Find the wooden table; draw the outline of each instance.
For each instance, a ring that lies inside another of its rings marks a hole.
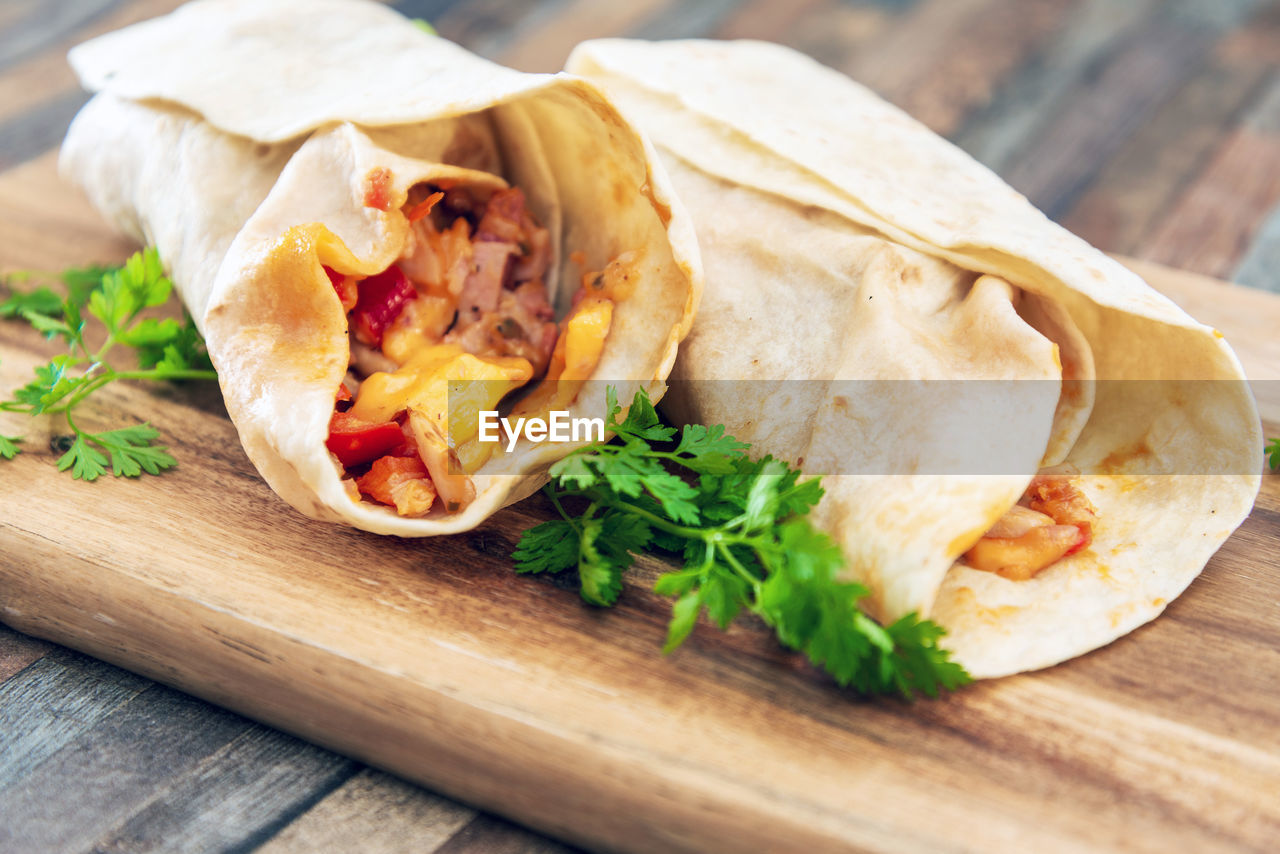
[[[603,35],[752,37],[783,41],[856,76],[989,164],[1059,221],[1110,251],[1280,292],[1280,0],[918,0],[914,2],[647,0],[615,5],[586,0],[513,4],[496,0],[423,0],[396,4],[474,50],[523,70],[557,70],[574,42]],[[565,850],[562,844],[92,658],[0,626],[0,849],[17,851],[334,850],[488,852]],[[1088,767],[1098,774],[1162,775],[1173,790],[1166,801],[1114,805],[1137,821],[1196,810],[1200,836],[1225,850],[1260,845],[1277,816],[1215,813],[1221,756],[1236,756],[1280,794],[1277,755],[1280,619],[1276,578],[1258,572],[1257,556],[1280,556],[1280,486],[1269,477],[1257,511],[1190,590],[1149,631],[1182,643],[1180,660],[1144,660],[1125,642],[1054,672],[1060,686],[1091,689],[1091,703],[1122,709],[1135,696],[1132,717],[1155,716],[1172,743],[1192,727],[1206,759],[1179,755],[1180,767],[1109,769],[1104,760],[1076,767],[1057,754],[1055,743],[984,745],[978,724],[1003,690],[985,685],[935,705],[851,704],[847,712],[931,726],[941,744],[964,743],[974,750],[1030,750],[1046,775]],[[0,270],[116,260],[130,250],[88,209],[68,208],[52,168],[54,147],[84,97],[62,60],[67,47],[84,37],[168,10],[173,0],[12,0],[0,8],[0,253]],[[1159,271],[1152,276],[1194,315],[1226,331],[1255,379],[1280,380],[1280,298]],[[1197,623],[1200,608],[1236,598],[1257,601],[1253,621],[1227,633]],[[1280,392],[1272,382],[1258,385],[1264,417],[1280,429]],[[1246,696],[1216,693],[1215,674],[1247,670]],[[747,632],[731,643],[729,653],[769,658],[765,645]],[[1174,669],[1197,677],[1195,692],[1170,695]],[[0,327],[0,345],[38,346],[8,323]],[[498,520],[494,532],[527,524],[537,507]],[[250,470],[233,444],[222,451],[236,477]],[[182,405],[216,413],[218,401],[194,392]],[[641,602],[624,619],[640,624],[657,612]],[[990,845],[1013,847],[1018,841],[990,827]],[[1142,839],[1103,838],[1109,846],[1142,848]]]

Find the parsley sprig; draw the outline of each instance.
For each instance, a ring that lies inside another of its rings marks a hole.
[[[1280,471],[1280,438],[1274,438],[1269,440],[1264,449],[1269,468],[1273,471]]]
[[[654,589],[658,594],[675,597],[664,653],[675,649],[687,638],[703,611],[722,629],[745,609],[772,627],[783,644],[800,651],[844,685],[866,694],[930,695],[965,684],[970,678],[937,644],[944,630],[935,623],[909,615],[883,627],[858,608],[868,588],[840,577],[846,562],[839,546],[805,517],[824,494],[818,478],[800,480],[800,472],[773,458],[750,459],[747,445],[726,434],[723,426],[686,425],[680,432],[661,423],[647,394],[638,391],[624,418],[613,387],[608,388],[608,424],[619,440],[612,444],[576,450],[552,466],[547,492],[562,518],[527,529],[513,555],[520,573],[557,572],[576,568],[583,600],[604,607],[615,603],[622,589],[622,577],[637,554],[651,549],[679,557],[684,566],[659,576]],[[565,503],[582,504],[581,512],[569,513]]]
[[[166,303],[173,289],[154,248],[135,253],[121,267],[94,267],[67,271],[57,276],[65,287],[65,297],[46,284],[27,291],[14,291],[0,305],[0,318],[21,318],[50,339],[62,338],[68,350],[35,369],[35,378],[0,403],[0,410],[31,415],[62,414],[72,434],[57,467],[82,480],[93,481],[110,469],[115,476],[136,477],[143,473],[156,474],[177,464],[165,447],[154,444],[159,432],[146,423],[100,432],[83,430],[72,413],[90,395],[116,380],[184,380],[217,378],[201,338],[189,316],[182,321],[139,316],[146,310]],[[137,359],[137,370],[120,370],[107,363],[107,354],[118,345],[133,348]],[[86,338],[86,312],[105,326],[105,339],[95,347]],[[19,451],[20,437],[0,436],[0,456],[11,460]],[[9,283],[30,278],[37,274],[10,275]]]

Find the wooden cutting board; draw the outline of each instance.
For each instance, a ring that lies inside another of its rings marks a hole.
[[[22,631],[66,644],[558,836],[604,849],[657,851],[927,851],[1013,849],[1038,851],[1263,849],[1280,834],[1280,478],[1268,476],[1252,516],[1160,619],[1108,647],[1048,671],[975,685],[939,701],[862,700],[838,689],[776,643],[762,626],[745,621],[725,633],[701,626],[677,654],[659,654],[670,604],[646,591],[658,564],[642,560],[616,609],[592,610],[571,590],[514,574],[509,556],[521,530],[549,516],[540,496],[503,512],[469,535],[416,541],[375,536],[309,521],[279,501],[248,464],[213,387],[111,389],[84,420],[104,426],[145,418],[158,428],[181,465],[163,477],[84,484],[54,471],[57,456],[35,430],[24,455],[0,466],[0,620]],[[129,250],[54,173],[50,155],[0,177],[0,270],[117,260]],[[1139,264],[1150,281],[1227,334],[1255,378],[1277,379],[1280,298]],[[0,323],[0,392],[20,386],[50,346],[18,323]],[[1269,428],[1280,429],[1280,383],[1257,385]],[[19,426],[0,415],[0,434]]]

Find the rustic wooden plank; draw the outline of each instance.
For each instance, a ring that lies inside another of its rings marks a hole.
[[[509,533],[528,523],[498,518],[486,530],[499,544],[481,545],[465,574],[424,575],[415,568],[444,561],[452,544],[376,544],[384,567],[351,580],[325,562],[342,540],[371,541],[377,538],[332,536],[268,510],[261,545],[235,547],[231,553],[267,554],[287,543],[295,576],[279,580],[282,594],[309,602],[311,631],[333,621],[339,627],[372,596],[410,612],[381,611],[393,635],[407,630],[416,650],[446,650],[430,637],[446,618],[468,629],[448,634],[454,649],[463,637],[473,653],[458,663],[471,679],[499,687],[463,718],[441,716],[440,697],[416,692],[393,701],[374,683],[362,683],[353,694],[383,699],[360,709],[377,717],[334,731],[320,695],[290,698],[295,686],[271,678],[287,662],[305,672],[324,671],[328,682],[350,678],[349,666],[301,646],[279,659],[262,633],[236,634],[226,612],[153,613],[152,621],[92,641],[100,655],[121,655],[125,643],[163,650],[164,625],[180,630],[187,643],[214,629],[213,646],[237,636],[234,680],[207,673],[209,654],[183,654],[181,667],[159,668],[153,654],[140,662],[144,669],[182,682],[195,674],[221,702],[270,699],[259,714],[313,729],[309,734],[394,766],[408,755],[422,756],[418,772],[471,797],[483,796],[533,823],[547,822],[547,781],[557,779],[555,803],[571,812],[566,824],[542,825],[563,834],[581,833],[585,823],[626,819],[601,805],[599,818],[584,810],[607,792],[589,769],[619,777],[630,792],[663,784],[638,779],[706,740],[735,765],[716,773],[711,802],[706,792],[690,804],[692,826],[715,827],[727,844],[763,835],[780,814],[744,832],[718,822],[740,808],[765,817],[782,807],[768,794],[739,789],[748,759],[779,787],[796,774],[849,808],[864,798],[887,799],[886,813],[857,831],[867,846],[925,847],[939,838],[906,834],[913,803],[935,803],[940,824],[964,827],[981,815],[1007,833],[1034,833],[1060,850],[1140,839],[1156,844],[1174,838],[1211,850],[1227,846],[1213,814],[1189,807],[1187,799],[1211,784],[1224,803],[1243,804],[1265,819],[1270,815],[1258,800],[1277,772],[1272,755],[1253,756],[1235,740],[1149,719],[1141,710],[1141,684],[1112,699],[1098,700],[1058,686],[1051,672],[978,687],[941,703],[905,707],[892,703],[853,704],[803,670],[790,670],[762,631],[742,628],[725,636],[697,631],[688,648],[664,661],[655,655],[667,604],[629,590],[621,607],[605,615],[583,609],[573,593],[513,579],[505,559]],[[531,746],[528,727],[543,714],[528,704],[549,688],[571,684],[579,702],[592,706],[574,725],[600,727],[596,733]],[[658,756],[633,756],[607,771],[596,766],[600,758],[661,725],[669,730]],[[108,559],[114,576],[127,565],[152,566],[155,561],[90,551],[75,587],[93,586]],[[397,703],[443,741],[422,755],[413,730],[387,728]],[[135,482],[102,498],[131,512],[143,499]],[[445,690],[463,676],[437,654],[427,658]],[[487,762],[502,768],[502,788],[470,788]],[[779,754],[747,739],[754,725],[789,743]],[[558,776],[529,775],[523,768],[533,757],[554,757]],[[600,693],[621,674],[635,681],[624,703]],[[1130,657],[1121,667],[1135,673],[1137,641],[1096,654]],[[540,674],[539,649],[555,649],[558,677]],[[384,635],[354,655],[364,662],[388,641]],[[1257,823],[1238,826],[1241,838],[1258,839],[1263,829]],[[190,512],[198,517],[218,511],[189,496]],[[1210,720],[1222,717],[1223,707],[1209,704],[1194,711]],[[44,619],[67,619],[71,613],[51,602]],[[121,587],[110,598],[137,602],[139,592]],[[596,780],[589,788],[563,787],[584,773]],[[199,555],[213,543],[187,535],[188,545]],[[342,609],[329,609],[322,590],[332,586]],[[633,837],[637,846],[663,845],[663,837]],[[1123,727],[1099,731],[1098,722],[1119,716]],[[478,749],[487,755],[462,761],[457,752]],[[190,594],[179,592],[176,607],[192,608]],[[184,566],[182,586],[203,569]],[[1133,792],[1132,800],[1116,800],[1117,786]],[[810,814],[821,827],[835,813]],[[272,584],[279,567],[256,577]],[[806,756],[803,769],[789,767],[795,756]],[[1114,764],[1119,752],[1138,766]],[[1265,661],[1262,677],[1280,680]],[[1050,804],[1073,803],[1070,816]],[[239,503],[226,493],[215,504]],[[1064,722],[1062,708],[1080,710]],[[1137,780],[1125,770],[1143,768]]]
[[[1003,173],[1009,161],[1053,119],[1062,103],[1115,44],[1147,19],[1156,7],[1158,0],[1130,0],[1121,4],[1110,0],[1086,0],[1072,7],[1062,27],[1046,47],[1030,59],[1023,68],[997,89],[992,100],[971,112],[962,126],[951,137],[961,148],[998,173]]]
[[[126,2],[103,0],[82,3],[62,1],[40,5],[15,29],[4,30],[0,44],[0,169],[31,158],[53,147],[60,141],[71,118],[87,98],[66,61],[66,52],[74,45],[95,35],[173,10],[182,0],[133,0]]]
[[[0,72],[12,64],[32,55],[50,49],[64,39],[66,34],[90,26],[95,20],[106,15],[113,7],[121,5],[120,0],[45,0],[41,3],[25,4],[25,14],[16,20],[12,20],[0,32]]]
[[[629,585],[621,606],[606,614],[583,607],[574,592],[514,577],[507,558],[516,533],[544,513],[535,502],[504,513],[471,536],[419,543],[400,542],[314,525],[283,509],[242,460],[229,424],[208,412],[165,405],[154,420],[174,441],[182,466],[169,476],[136,483],[51,481],[53,489],[95,496],[94,506],[50,536],[14,541],[13,549],[61,573],[75,570],[66,590],[41,592],[39,624],[49,634],[78,637],[94,651],[231,705],[249,703],[256,715],[406,773],[410,756],[419,776],[471,800],[484,800],[559,835],[602,834],[635,814],[599,804],[614,777],[627,792],[663,791],[693,782],[668,763],[704,748],[724,752],[711,789],[681,804],[650,803],[648,809],[689,808],[628,837],[636,846],[672,848],[674,827],[730,844],[770,838],[796,802],[777,803],[777,786],[830,793],[832,801],[792,828],[795,844],[833,845],[820,831],[860,803],[885,803],[883,813],[860,818],[856,837],[870,847],[940,847],[941,839],[911,825],[912,810],[933,803],[941,826],[966,828],[969,834],[1031,834],[1056,851],[1126,844],[1127,838],[1221,850],[1231,845],[1215,815],[1187,801],[1210,786],[1219,801],[1260,817],[1233,828],[1235,842],[1261,839],[1274,815],[1258,800],[1277,777],[1275,754],[1251,754],[1234,727],[1233,704],[1209,697],[1185,709],[1191,719],[1171,721],[1146,711],[1146,681],[1131,679],[1113,693],[1089,694],[1059,681],[1066,668],[978,687],[937,704],[855,703],[800,666],[758,627],[742,625],[727,634],[697,630],[685,649],[665,660],[657,655],[669,604]],[[270,608],[239,623],[219,600],[236,584],[222,566],[257,567],[251,577],[276,592],[256,590],[251,612],[277,596],[309,602],[306,616],[283,633],[295,639],[324,628],[340,633],[319,644],[275,650],[265,627],[289,610]],[[150,579],[173,553],[158,544],[127,543],[138,555],[83,536],[85,526],[109,526],[116,514],[148,514],[152,531],[183,530],[183,557],[178,574]],[[335,717],[332,688],[406,638],[414,649],[411,667],[437,689],[388,692],[388,681],[404,683],[403,663],[380,676],[365,671],[351,691],[361,723]],[[1175,626],[1158,623],[1093,656],[1115,658],[1116,673],[1144,672],[1151,651],[1190,653]],[[144,615],[84,635],[81,595],[94,602],[150,603]],[[1231,607],[1280,597],[1274,573],[1243,596],[1216,602],[1209,619],[1238,624]],[[139,412],[155,400],[139,388],[110,392],[104,406]],[[493,686],[463,714],[448,714],[449,700],[462,684]],[[571,690],[589,732],[564,733],[562,691]],[[280,683],[280,667],[324,676],[319,693],[296,693],[312,676]],[[240,521],[231,532],[193,530],[191,519],[218,519],[230,512]],[[353,612],[376,609],[372,637],[348,629]],[[25,525],[49,523],[49,497],[35,496]],[[1280,685],[1275,661],[1262,656],[1252,679]],[[746,760],[771,783],[767,791],[743,786]],[[1170,676],[1216,685],[1215,673],[1184,667]],[[345,660],[324,651],[354,641],[362,647]],[[203,578],[215,595],[194,596],[188,585]],[[642,734],[675,728],[659,747]],[[1122,728],[1099,732],[1097,722],[1120,716]],[[755,726],[783,744],[755,744]],[[202,649],[174,655],[175,638]],[[1078,706],[1082,714],[1064,722],[1059,710]],[[73,554],[56,541],[75,533]],[[497,780],[477,773],[482,768],[501,768]],[[411,709],[412,727],[392,723]],[[549,793],[561,814],[549,821]],[[1050,805],[1073,803],[1071,816]],[[18,458],[19,474],[34,461]]]
[[[18,633],[0,624],[0,683],[2,683],[48,653],[54,647],[47,642]]]
[[[1233,119],[1246,104],[1255,99],[1270,70],[1262,63],[1242,64],[1214,58],[1151,116],[1109,161],[1063,221],[1064,226],[1107,251],[1133,253],[1167,215],[1180,193],[1195,179],[1220,143],[1229,135]]]
[[[651,16],[646,21],[630,30],[627,35],[634,38],[651,39],[666,39],[708,37],[726,16],[730,14],[740,0],[685,0],[662,13]]]
[[[440,34],[487,58],[495,59],[513,45],[523,40],[526,32],[557,16],[560,6],[568,0],[536,0],[532,2],[513,3],[508,0],[469,0],[451,6],[429,20]]]
[[[365,768],[317,803],[256,850],[258,854],[307,854],[318,851],[362,851],[371,854],[430,854],[476,817],[476,810],[443,798],[380,771]]]
[[[580,662],[580,651],[618,642],[623,651],[622,667],[657,670],[640,681],[696,693],[705,679],[727,681],[730,709],[765,726],[816,727],[833,738],[802,738],[796,748],[835,752],[871,784],[833,777],[815,782],[839,786],[849,796],[846,811],[887,794],[940,804],[932,820],[941,824],[966,807],[975,815],[1008,815],[1008,823],[994,828],[956,821],[964,840],[997,839],[1001,848],[1026,847],[1028,833],[1045,840],[1043,850],[1157,846],[1225,850],[1235,845],[1262,848],[1275,828],[1274,812],[1265,805],[1240,817],[1243,787],[1273,784],[1274,722],[1249,701],[1256,698],[1273,704],[1280,677],[1274,659],[1275,638],[1255,611],[1235,621],[1233,631],[1224,634],[1215,622],[1242,602],[1277,596],[1267,577],[1254,579],[1257,554],[1275,554],[1274,519],[1259,514],[1221,552],[1200,582],[1149,630],[1162,629],[1152,640],[1148,629],[1110,648],[1045,675],[1016,680],[1006,689],[983,688],[959,700],[898,709],[891,704],[861,704],[837,696],[772,644],[765,633],[747,625],[726,635],[698,630],[687,650],[663,662],[652,652],[662,633],[666,604],[629,587],[623,607],[609,615],[582,608],[571,593],[533,581],[511,590],[486,574],[501,572],[516,531],[541,515],[536,502],[452,546],[419,547],[338,533],[294,520],[248,470],[224,421],[202,417],[214,411],[178,391],[170,400],[183,411],[166,422],[166,431],[183,437],[182,452],[195,457],[213,450],[208,469],[169,478],[155,500],[172,503],[207,479],[224,494],[229,511],[216,503],[199,504],[201,514],[261,513],[264,527],[279,527],[286,542],[299,542],[305,530],[319,541],[299,550],[299,561],[318,561],[324,549],[352,550],[370,561],[387,558],[405,573],[390,581],[379,572],[367,575],[384,607],[416,609],[419,620],[431,617],[431,610],[410,598],[427,592],[411,580],[426,566],[448,561],[455,576],[438,595],[441,601],[453,602],[474,621],[461,640],[468,645],[478,636],[497,645],[496,634],[520,632],[528,624],[501,616],[510,608],[548,608],[553,629],[527,642],[558,650],[565,636],[557,634],[587,621],[592,628],[576,634],[565,664]],[[0,181],[0,233],[5,235],[5,267],[15,257],[25,258],[21,265],[57,266],[56,259],[80,261],[119,258],[128,246],[95,229],[91,210],[82,225],[89,242],[73,237],[55,217],[30,216],[29,201]],[[797,20],[783,40],[808,39],[814,50],[829,50],[832,61],[848,62],[852,45],[875,41],[893,21],[886,4],[860,6],[826,3]],[[356,798],[339,808],[332,799],[352,785],[351,781],[334,791],[268,843],[287,847],[291,831],[313,817],[309,832],[285,850],[350,850],[345,825],[379,802],[376,797]],[[526,708],[499,705],[476,714],[479,722],[467,731],[499,742],[487,756],[496,763],[505,758],[502,750],[513,747],[516,759],[527,761],[527,732],[518,728],[515,742],[503,740],[512,720],[530,726]],[[868,820],[863,839],[900,850],[914,846],[944,850],[949,841],[912,829],[896,837],[889,832],[893,823],[910,821],[909,810],[890,808]],[[484,817],[453,837],[446,850],[485,851],[524,837],[493,819]],[[578,24],[564,13],[580,6],[574,2],[555,6],[556,13],[513,18],[524,34],[553,32],[558,25]],[[271,539],[255,536],[250,543],[199,541],[199,545],[248,567],[256,548],[271,548]],[[110,399],[100,416],[110,420],[113,410],[154,414],[155,397],[130,391]],[[116,633],[95,636],[102,654],[121,658],[138,654],[129,637]],[[75,492],[84,502],[112,502],[122,488],[151,488],[137,483],[96,485]],[[1098,827],[1076,825],[1052,814],[1067,802],[1095,812]],[[51,161],[27,171],[26,191],[50,196]],[[724,800],[697,803],[687,820],[718,822],[731,806]],[[1181,787],[1190,792],[1215,787],[1214,774],[1226,782],[1209,806],[1163,792]],[[1240,660],[1260,663],[1236,683],[1240,690],[1225,698],[1215,691],[1226,673],[1237,672]],[[921,781],[916,789],[898,788],[900,771],[891,764],[894,750],[910,754],[909,771]],[[224,633],[218,643],[233,644],[250,668],[265,647]],[[180,682],[179,664],[144,655],[144,670]],[[1078,703],[1082,710],[1059,737],[1047,737],[1058,722],[1051,709]],[[1002,760],[989,754],[1002,751],[1022,753],[1022,760],[1069,779],[1049,782],[1012,759]],[[100,552],[77,548],[72,559],[117,569],[122,562]],[[486,43],[520,55],[523,36],[489,32]],[[368,835],[394,850],[407,850],[394,833],[375,822]],[[465,774],[474,769],[445,748],[431,757],[450,766],[450,774]],[[1274,340],[1273,308],[1261,303],[1248,319],[1273,330],[1265,345]],[[1211,292],[1201,298],[1225,314],[1229,330],[1234,301]],[[1103,738],[1090,728],[1119,715],[1123,727],[1113,738]],[[1134,782],[1136,757],[1154,764],[1157,780]],[[175,815],[168,816],[175,845],[193,844]],[[587,678],[571,671],[582,687],[604,686],[599,670],[587,669]],[[730,829],[719,839],[758,845],[765,835],[748,836]],[[646,832],[630,837],[669,850],[677,843]],[[739,23],[731,10],[716,26],[764,27],[762,21]],[[1210,825],[1239,819],[1234,836],[1223,836]],[[200,771],[199,767],[186,776],[157,785],[167,794]],[[271,668],[263,663],[253,687],[265,692]],[[948,765],[954,760],[974,770],[969,793],[964,774]],[[546,791],[547,781],[526,776],[517,784]],[[47,450],[35,449],[45,474],[53,459]],[[182,525],[182,516],[164,513],[158,525]],[[299,704],[295,713],[324,715],[320,706]],[[618,745],[605,734],[594,744],[607,752]],[[456,648],[427,645],[436,655],[458,655]],[[776,704],[784,710],[770,720],[762,705]],[[1273,512],[1276,503],[1265,494],[1260,514]],[[625,784],[637,785],[624,763],[619,773]],[[1163,746],[1173,757],[1165,763],[1153,754]],[[229,682],[210,689],[217,697],[232,689]],[[496,592],[484,609],[471,600]],[[1246,756],[1249,747],[1268,752],[1259,759]],[[800,845],[817,837],[798,834],[791,842]],[[1013,739],[1003,736],[1009,727],[1026,733]],[[576,807],[583,812],[596,805],[585,798]],[[537,807],[526,804],[512,810],[523,815]],[[626,15],[628,10],[610,8],[607,14]],[[990,806],[1007,797],[1008,808]],[[606,705],[622,699],[595,697]],[[1084,757],[1071,755],[1077,742]],[[90,524],[108,524],[90,514]],[[476,784],[495,797],[497,789]],[[436,12],[417,13],[434,21]],[[501,667],[487,671],[501,679]],[[113,843],[129,839],[117,832]],[[552,830],[544,816],[535,820]]]
[[[853,54],[839,69],[889,100],[899,104],[925,72],[920,58],[934,56],[945,50],[951,42],[951,33],[969,21],[996,8],[999,0],[921,0],[892,21],[875,40]]]
[[[29,774],[66,745],[75,741],[146,689],[150,682],[130,673],[65,649],[55,649],[0,685],[0,791],[25,786]]]
[[[101,835],[88,849],[95,854],[165,852],[182,853],[235,850],[252,850],[356,773],[358,766],[354,762],[281,733],[252,725],[184,776],[142,787],[148,801],[121,823]],[[359,846],[321,846],[312,850],[370,850]],[[195,725],[205,726],[203,717]]]
[[[1217,148],[1211,161],[1199,178],[1184,191],[1148,240],[1138,246],[1136,254],[1154,261],[1213,276],[1227,276],[1239,261],[1268,214],[1280,203],[1280,169],[1258,169],[1258,164],[1280,162],[1280,78],[1276,76],[1241,126]]]
[[[7,31],[21,22],[39,6],[39,0],[10,0],[10,2],[0,5],[0,31]]]
[[[461,4],[460,0],[394,0],[388,4],[407,17],[413,19],[421,19],[434,24],[450,9]]]
[[[253,725],[240,717],[161,686],[151,686],[69,742],[21,778],[21,784],[0,790],[0,814],[8,819],[0,824],[0,850],[27,851],[75,851],[89,848],[101,833],[149,802],[158,788],[190,771],[199,762]]]
[[[947,33],[947,41],[938,51],[914,57],[915,75],[893,90],[891,98],[913,116],[941,135],[949,135],[957,129],[971,110],[990,101],[996,88],[1053,34],[1075,4],[1061,0],[1023,0],[1023,2],[978,10]]]
[[[1252,243],[1233,272],[1231,278],[1244,285],[1273,292],[1280,293],[1280,206],[1277,206],[1260,225]]]
[[[524,71],[547,72],[560,71],[574,46],[584,40],[625,34],[630,28],[668,8],[671,0],[632,0],[626,3],[601,3],[596,0],[573,0],[527,29],[517,42],[508,46],[497,59],[504,64]]]
[[[1251,0],[1232,0],[1212,9],[1191,1],[1162,3],[1153,18],[1122,41],[1098,68],[1057,107],[1052,121],[1001,171],[1002,176],[1054,219],[1064,216],[1095,178],[1097,172],[1145,120],[1197,67],[1219,33],[1233,20],[1240,20],[1256,3]]]
[[[34,157],[56,145],[61,141],[71,120],[88,99],[88,95],[77,89],[43,101],[36,107],[0,126],[0,151],[5,152],[0,158],[0,170],[5,169]]]
[[[838,0],[826,0],[798,20],[792,29],[770,38],[784,43],[811,56],[817,60],[834,68],[847,67],[856,55],[864,50],[892,26],[901,12],[884,8],[885,4],[850,5]]]
[[[4,273],[22,269],[59,270],[72,266],[123,259],[137,247],[133,242],[112,230],[96,212],[77,188],[61,180],[56,173],[56,151],[51,151],[4,173],[4,180],[0,182],[0,233],[3,237],[4,255],[0,268]]]
[[[543,837],[532,835],[527,831],[495,816],[484,814],[475,818],[437,849],[433,854],[568,854],[579,850]]]
[[[717,27],[714,37],[724,39],[758,39],[785,42],[785,36],[802,18],[813,17],[817,11],[825,19],[829,19],[832,9],[822,0],[795,0],[781,4],[775,0],[749,0],[738,5]]]

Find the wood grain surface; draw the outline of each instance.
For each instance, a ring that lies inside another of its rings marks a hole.
[[[1280,829],[1280,750],[1274,709],[1280,700],[1280,581],[1268,570],[1280,540],[1280,487],[1271,476],[1253,515],[1163,618],[1101,651],[1045,672],[981,684],[938,702],[863,701],[837,690],[749,621],[724,634],[701,626],[685,649],[666,659],[658,654],[669,604],[645,591],[655,565],[648,561],[612,612],[589,609],[572,590],[513,574],[508,554],[520,530],[548,515],[537,499],[505,511],[471,534],[421,541],[386,538],[309,522],[280,503],[240,454],[233,429],[204,389],[121,389],[109,392],[94,414],[104,420],[147,415],[171,442],[180,468],[160,478],[77,483],[52,471],[57,456],[42,442],[7,466],[0,493],[6,513],[0,536],[0,617],[21,631],[70,645],[338,751],[576,842],[623,850],[937,850],[1032,840],[1040,851],[1262,848]],[[196,701],[69,652],[43,655],[1,686],[0,708],[49,707],[70,696],[59,687],[80,667],[98,672],[103,689],[54,714],[5,726],[0,815],[24,816],[23,823],[0,825],[0,841],[47,850],[158,850],[179,826],[206,845],[252,818],[267,829],[298,806],[298,795],[351,782],[354,764],[253,726],[233,713],[208,714]],[[11,386],[35,364],[41,342],[5,328],[0,377]],[[58,821],[64,803],[49,796],[60,780],[112,780],[77,799],[78,822]],[[122,757],[118,734],[146,730],[146,753]],[[302,846],[308,826],[299,823],[272,844]],[[339,815],[359,793],[355,784],[326,808]],[[1280,318],[1280,299],[1265,296],[1272,319]],[[428,808],[438,824],[452,813]],[[1249,335],[1236,340],[1250,360]]]
[[[0,619],[27,633],[0,627],[0,851],[563,851],[565,846],[479,810],[484,805],[558,838],[597,848],[664,850],[1268,850],[1280,833],[1280,580],[1280,486],[1269,476],[1253,515],[1162,618],[1108,648],[1046,672],[980,685],[937,703],[864,702],[837,690],[747,622],[724,634],[701,627],[679,654],[658,656],[668,605],[644,591],[656,568],[643,563],[614,612],[589,610],[572,591],[512,575],[508,554],[519,531],[547,515],[536,498],[469,535],[426,543],[380,538],[309,523],[282,505],[254,474],[210,388],[115,389],[96,405],[90,423],[152,419],[182,463],[154,481],[77,484],[53,472],[55,456],[42,442],[0,472]],[[1268,429],[1280,431],[1280,307],[1270,294],[1221,284],[1195,272],[1280,292],[1280,121],[1280,3],[1275,0],[646,0],[608,5],[587,0],[412,0],[394,4],[482,54],[526,70],[556,70],[577,40],[604,35],[752,37],[782,41],[859,77],[997,170],[1056,217],[1104,249],[1190,268],[1190,274],[1128,261],[1200,319],[1225,331],[1254,380]],[[130,250],[55,174],[53,148],[84,98],[62,57],[81,38],[171,9],[175,0],[11,0],[0,16],[0,271],[118,260]],[[0,393],[21,384],[49,345],[16,324],[0,323]],[[398,771],[458,800],[405,783],[364,763]],[[96,659],[35,638],[32,633],[75,644]],[[192,692],[254,719],[206,703],[145,677]]]

